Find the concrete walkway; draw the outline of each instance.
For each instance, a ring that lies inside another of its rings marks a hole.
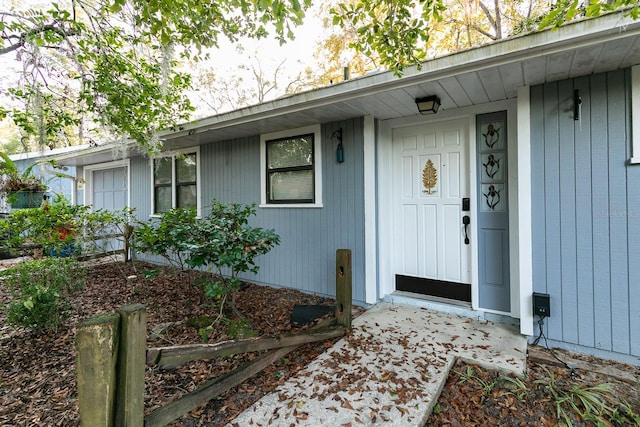
[[[526,338],[520,335],[514,326],[476,320],[409,306],[380,303],[353,320],[352,334],[342,339],[271,394],[265,396],[231,422],[228,426],[338,426],[347,425],[420,427],[424,425],[434,406],[457,357],[487,367],[521,375],[526,369]]]

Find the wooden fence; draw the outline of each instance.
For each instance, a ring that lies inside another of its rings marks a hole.
[[[335,319],[329,319],[304,332],[284,335],[242,339],[213,344],[200,344],[146,349],[146,308],[140,304],[127,305],[113,313],[97,315],[79,324],[76,333],[77,378],[80,422],[82,426],[101,427],[128,426],[163,426],[250,378],[303,344],[340,337],[351,327],[351,250],[339,249],[336,255],[336,296]],[[144,416],[144,376],[146,364],[167,368],[190,361],[264,350],[268,351],[237,370],[212,379],[201,385],[194,391]]]

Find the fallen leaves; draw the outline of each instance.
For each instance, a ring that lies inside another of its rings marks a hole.
[[[148,346],[160,346],[199,343],[201,339],[196,329],[186,326],[185,320],[191,317],[209,316],[214,312],[202,295],[202,288],[194,284],[197,272],[185,273],[162,268],[153,282],[146,281],[142,272],[156,267],[145,263],[113,264],[92,265],[89,281],[84,291],[72,300],[73,310],[72,317],[53,334],[37,335],[22,329],[15,330],[4,325],[5,313],[0,309],[0,425],[69,426],[78,425],[78,408],[76,396],[74,339],[76,322],[100,312],[110,312],[126,304],[140,302],[146,305],[149,335]],[[228,393],[185,416],[173,425],[224,425],[265,394],[270,392],[327,348],[326,342],[304,346]],[[300,329],[290,326],[290,315],[295,304],[332,304],[330,300],[289,289],[262,287],[250,283],[238,292],[238,305],[261,334],[268,335],[288,332]],[[233,370],[256,355],[249,354],[241,357],[222,358],[210,361],[193,362],[172,371],[162,371],[148,367],[145,380],[145,406],[149,411],[193,390],[200,384],[210,378]],[[210,342],[228,339],[224,324],[220,324],[209,335]],[[10,295],[0,285],[0,307],[7,304]],[[298,411],[298,419],[305,417],[303,411]]]
[[[528,378],[522,379],[529,389],[523,394],[519,394],[522,390],[513,390],[513,387],[500,386],[500,381],[489,393],[484,387],[498,380],[501,373],[465,363],[459,360],[451,372],[465,372],[468,366],[473,367],[474,377],[468,381],[462,382],[459,375],[455,374],[450,375],[438,401],[439,413],[434,412],[427,422],[428,426],[440,427],[503,426],[552,426],[565,425],[557,418],[555,403],[543,385],[536,386],[534,380],[548,377],[551,369],[558,381],[569,381],[569,376],[561,368],[541,365],[528,361]],[[637,414],[640,409],[640,390],[623,386],[624,382],[618,381],[616,397],[629,400]],[[576,380],[588,384],[612,382],[611,378],[589,372],[583,372],[583,378]],[[591,426],[575,417],[573,421],[575,426]],[[627,367],[639,373],[640,368]]]

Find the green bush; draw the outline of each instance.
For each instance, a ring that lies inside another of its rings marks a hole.
[[[232,309],[238,316],[244,317],[236,308],[235,301],[235,295],[241,283],[239,275],[245,272],[258,273],[259,267],[256,263],[256,257],[267,253],[280,242],[279,237],[274,230],[253,227],[248,224],[249,217],[256,214],[255,205],[244,206],[239,204],[223,204],[214,200],[211,209],[211,213],[200,221],[186,263],[194,268],[207,267],[215,269],[216,274],[213,279],[204,281],[205,292],[207,296],[216,298],[224,302],[228,294],[231,294],[230,304]]]
[[[184,270],[186,266],[185,260],[197,233],[198,223],[196,210],[192,208],[173,208],[163,214],[161,218],[152,218],[146,222],[142,221],[136,223],[132,245],[134,249],[140,252],[163,257],[170,265]]]
[[[82,289],[86,279],[86,270],[79,262],[67,258],[46,258],[42,259],[20,263],[1,272],[2,282],[9,290],[14,300],[7,306],[7,323],[29,328],[36,331],[49,330],[54,330],[66,319],[69,309],[68,296]]]
[[[187,266],[194,268],[208,268],[214,271],[215,277],[206,277],[199,281],[204,287],[206,295],[219,301],[222,309],[229,294],[231,307],[239,316],[243,317],[235,306],[235,295],[241,283],[239,275],[246,272],[257,273],[259,267],[256,263],[256,257],[267,253],[279,243],[279,236],[272,230],[253,227],[248,224],[249,217],[256,214],[255,205],[224,204],[214,200],[209,214],[199,220],[196,216],[196,210],[187,208],[174,208],[163,214],[161,218],[139,223],[135,227],[133,247],[138,251],[163,257],[173,265],[183,269]]]
[[[126,240],[130,239],[131,235],[129,226],[133,209],[125,207],[120,211],[110,211],[102,209],[95,211],[91,211],[91,206],[72,204],[62,197],[56,196],[54,201],[48,201],[39,208],[13,210],[6,219],[0,219],[0,237],[4,237],[2,243],[10,249],[17,250],[27,247],[42,247],[45,254],[64,257],[79,255],[81,248],[84,253],[97,254],[105,254],[110,253],[119,248],[120,237],[117,242],[112,238],[103,236],[122,235]]]
[[[64,320],[67,316],[68,305],[66,300],[58,291],[51,287],[42,287],[37,285],[33,285],[22,288],[19,299],[9,303],[7,310],[7,323],[25,327],[36,331],[47,330],[55,330]]]
[[[54,203],[43,203],[43,207],[30,209],[20,209],[11,211],[7,220],[11,231],[9,243],[12,247],[19,248],[26,244],[42,247],[46,253],[52,252],[57,253],[66,250],[71,246],[77,246],[76,238],[81,234],[82,219],[90,210],[91,206],[74,205],[59,196]]]

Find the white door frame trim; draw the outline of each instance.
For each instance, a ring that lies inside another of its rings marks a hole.
[[[517,201],[518,205],[517,209],[518,217],[517,221],[518,237],[518,256],[515,260],[519,265],[514,269],[518,271],[520,309],[519,313],[520,323],[520,331],[523,335],[534,336],[532,294],[533,290],[532,275],[532,213],[531,199],[532,193],[531,170],[531,136],[530,103],[530,86],[519,87],[517,96],[518,150],[517,162],[518,172],[517,186],[518,196]]]
[[[131,206],[130,199],[130,182],[131,178],[130,173],[130,159],[125,159],[104,163],[85,166],[83,170],[83,177],[85,184],[83,203],[85,205],[93,205],[93,171],[112,169],[122,167],[126,167],[126,171],[127,175],[126,179],[127,183],[127,206]]]
[[[520,259],[520,251],[519,230],[523,225],[519,218],[518,192],[520,191],[519,168],[522,157],[530,158],[526,147],[520,147],[518,130],[520,117],[517,110],[521,105],[514,99],[448,110],[442,110],[433,116],[420,116],[382,121],[379,123],[378,142],[376,149],[377,165],[378,203],[378,276],[379,300],[396,291],[390,254],[393,231],[393,207],[387,202],[393,190],[391,186],[392,160],[392,133],[394,128],[461,119],[468,121],[469,131],[469,184],[472,192],[477,188],[476,139],[476,115],[504,110],[508,111],[509,171],[509,208],[511,260],[511,270],[510,277],[512,301],[510,313],[487,311],[493,313],[520,317],[524,304],[521,298],[520,281],[522,276],[521,265],[516,260]],[[472,225],[477,223],[477,201],[473,196],[470,215],[472,224],[470,236],[472,240],[471,254],[472,308],[478,311],[478,249],[477,228]]]
[[[376,205],[377,201],[376,186],[376,144],[375,121],[374,116],[365,116],[363,122],[364,150],[363,148],[364,164],[364,218],[365,230],[375,230],[377,225],[377,216]],[[378,248],[377,243],[377,233],[365,233],[365,303],[374,305],[377,301],[378,290],[377,259]]]

